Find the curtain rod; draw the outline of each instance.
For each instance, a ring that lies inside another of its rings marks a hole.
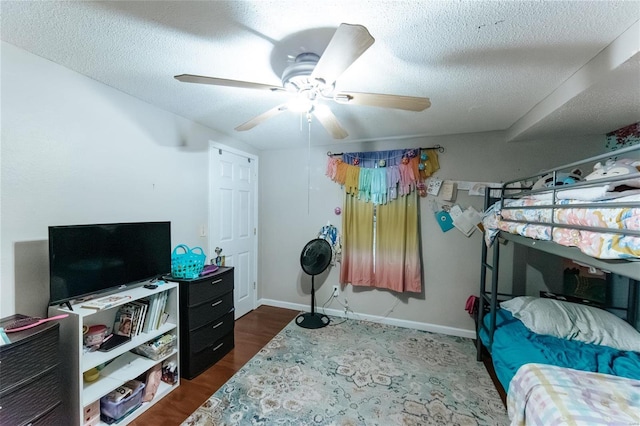
[[[413,148],[413,149],[427,150],[431,149],[436,150],[441,153],[444,153],[445,149],[445,148],[438,144],[432,147],[425,147]],[[344,154],[345,153],[332,153],[331,151],[327,151],[327,156],[340,156]],[[412,148],[408,148],[408,149],[412,149]]]

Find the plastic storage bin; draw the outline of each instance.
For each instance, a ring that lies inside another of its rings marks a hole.
[[[171,354],[175,348],[176,338],[175,334],[167,333],[151,341],[132,349],[133,352],[154,360],[159,360]]]
[[[108,421],[111,419],[118,420],[140,405],[142,401],[143,391],[145,384],[136,380],[131,380],[104,396],[100,400],[100,409],[103,420]]]

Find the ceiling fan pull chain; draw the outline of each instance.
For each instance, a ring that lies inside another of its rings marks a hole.
[[[310,160],[311,130],[311,115],[308,111],[307,115],[308,125],[308,147],[307,170],[307,175],[308,180],[307,187],[307,192],[308,216],[310,213]]]

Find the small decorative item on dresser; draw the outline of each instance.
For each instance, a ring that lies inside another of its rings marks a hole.
[[[219,266],[216,264],[212,264],[210,265],[206,265],[203,269],[200,274],[201,277],[211,274],[215,272],[219,269]]]
[[[174,248],[171,257],[171,274],[173,278],[190,279],[197,278],[204,267],[206,256],[202,248],[198,247],[191,249],[186,245],[180,244]],[[179,249],[183,250],[185,252],[180,254]],[[196,253],[195,250],[199,250],[200,253]]]
[[[222,260],[221,253],[223,250],[222,248],[218,247],[216,247],[214,251],[215,251],[216,255],[215,261],[215,265],[219,266],[223,266],[222,264]]]

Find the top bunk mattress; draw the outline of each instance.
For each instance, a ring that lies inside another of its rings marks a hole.
[[[589,203],[589,207],[578,206],[584,201],[566,199],[558,200],[556,206],[549,208],[549,201],[535,197],[528,197],[504,200],[504,207],[498,202],[488,209],[483,220],[485,231],[485,241],[490,247],[499,231],[503,231],[539,240],[551,241],[567,247],[576,247],[584,254],[599,259],[640,259],[640,235],[627,235],[624,231],[640,231],[640,193],[617,198],[614,203],[609,200]]]
[[[505,182],[499,190],[499,201],[491,206],[489,192],[485,201],[485,214],[482,225],[485,229],[485,242],[489,247],[500,232],[507,236],[512,235],[556,243],[561,247],[575,247],[583,254],[593,259],[612,260],[640,260],[640,145],[635,145],[543,171],[538,174]],[[584,177],[582,170],[593,170]]]

